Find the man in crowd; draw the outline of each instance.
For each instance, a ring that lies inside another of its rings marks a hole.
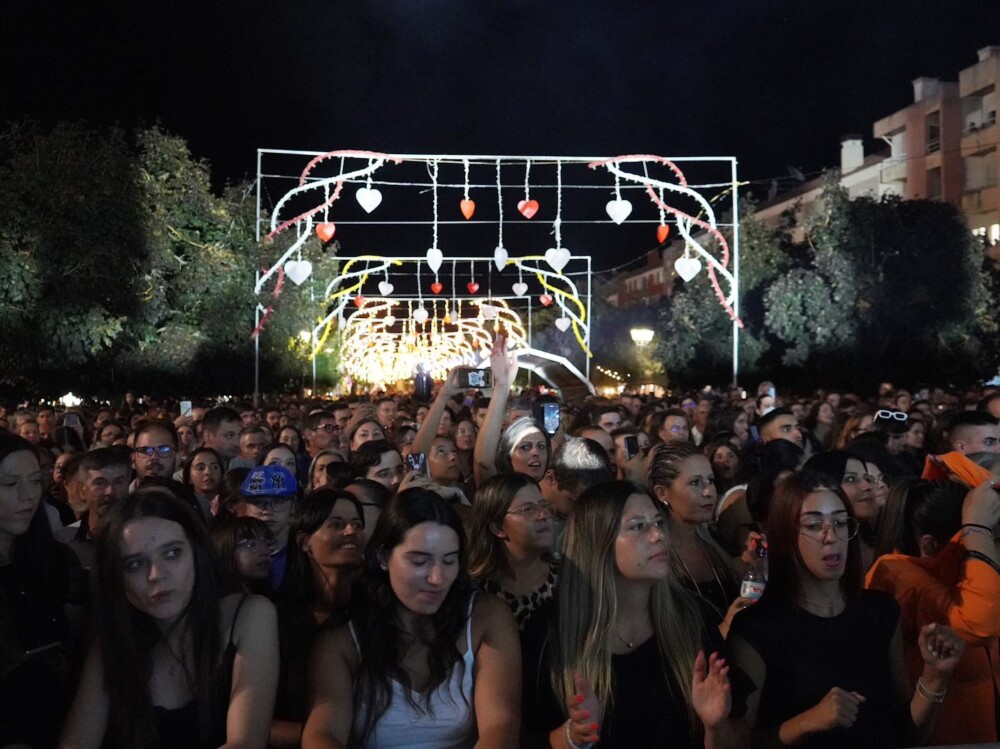
[[[797,419],[790,408],[783,407],[771,410],[761,418],[758,426],[761,440],[764,443],[779,439],[783,439],[795,443],[799,448],[803,447],[803,435]]]
[[[240,467],[251,468],[260,464],[264,449],[270,441],[266,427],[262,425],[252,425],[241,430],[239,437],[239,453],[230,463],[229,468],[235,468]]]
[[[952,450],[965,454],[983,452],[1000,453],[1000,424],[997,419],[990,414],[982,411],[967,411],[959,414],[952,419],[948,432],[948,444]]]
[[[557,529],[557,537],[560,541],[567,518],[572,511],[574,502],[584,491],[594,485],[614,478],[614,473],[608,457],[607,450],[593,440],[581,437],[568,437],[555,451],[550,460],[548,468],[539,485],[543,497],[555,509],[553,521]]]
[[[170,477],[174,473],[178,440],[176,431],[172,423],[164,420],[146,419],[138,423],[134,438],[133,466],[136,473],[136,479],[130,487],[133,492],[140,481],[150,476]]]
[[[223,472],[228,469],[229,462],[239,454],[239,444],[242,422],[240,413],[231,407],[225,406],[217,406],[206,413],[202,421],[204,446],[216,450],[223,462]]]

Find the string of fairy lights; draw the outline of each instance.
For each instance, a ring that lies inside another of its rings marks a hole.
[[[392,225],[391,209],[380,187],[390,183],[393,168],[415,162],[426,167],[431,218],[429,245],[423,254],[404,257],[373,253],[351,257],[341,245],[342,265],[316,303],[325,312],[318,317],[311,337],[314,353],[323,350],[334,331],[340,336],[340,365],[356,381],[389,383],[410,378],[418,364],[439,375],[456,364],[479,362],[496,332],[505,330],[512,349],[529,347],[531,321],[522,319],[524,306],[555,312],[542,317],[560,333],[570,334],[587,360],[591,357],[589,307],[576,278],[589,274],[589,256],[575,254],[563,244],[564,170],[583,168],[609,175],[606,219],[618,226],[642,214],[622,187],[640,188],[655,217],[657,242],[664,243],[675,226],[685,249],[674,265],[679,276],[688,282],[704,268],[719,302],[736,324],[741,324],[735,306],[738,284],[729,240],[720,229],[712,202],[691,186],[675,160],[649,155],[629,155],[606,159],[538,157],[404,156],[367,151],[340,150],[314,155],[299,175],[298,183],[280,198],[271,212],[265,242],[287,232],[295,238],[272,266],[258,273],[254,289],[259,298],[271,290],[271,305],[258,304],[254,338],[262,334],[285,277],[300,286],[313,275],[312,263],[302,255],[303,246],[314,236],[327,245],[337,234],[337,203],[349,192],[366,215],[385,214],[385,224]],[[496,242],[490,257],[458,255],[442,244],[442,185],[460,185],[459,211],[465,221],[473,222],[488,184],[497,194]],[[537,223],[544,206],[533,186],[550,185],[554,167],[555,209],[537,249],[516,253],[505,244],[505,222]],[[523,184],[510,201],[510,174],[523,175]],[[426,182],[400,179],[392,184],[424,190]],[[618,380],[621,374],[597,367],[604,374]]]

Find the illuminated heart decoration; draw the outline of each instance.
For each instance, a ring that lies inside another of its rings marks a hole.
[[[606,211],[610,218],[618,225],[622,224],[628,217],[632,210],[632,205],[630,201],[622,199],[610,200],[606,205]]]
[[[494,320],[497,316],[497,310],[495,306],[486,304],[480,306],[481,312],[485,320]]]
[[[568,264],[571,256],[569,250],[562,248],[551,248],[545,251],[545,260],[553,269],[559,272]]]
[[[681,257],[676,260],[674,264],[674,268],[683,281],[687,282],[694,278],[702,269],[702,262],[696,258],[690,257]]]
[[[521,282],[517,282],[512,285],[512,289],[517,296],[523,296],[527,293],[528,287],[526,283]]]
[[[538,297],[539,301],[543,306],[547,307],[551,305],[553,301],[553,297],[548,294],[543,294]]]
[[[387,327],[390,327],[396,324],[396,317],[392,315],[386,315],[383,319]]]
[[[357,190],[356,195],[356,200],[367,213],[374,211],[380,204],[382,200],[382,194],[378,189],[363,187]]]
[[[383,296],[387,296],[393,293],[394,287],[389,281],[383,281],[378,284],[379,293]]]
[[[443,285],[439,282],[433,282],[430,286],[431,291],[436,295],[440,294],[443,289]]]
[[[414,321],[421,325],[427,321],[429,314],[427,310],[424,307],[420,306],[413,311],[412,316]]]
[[[560,331],[565,332],[570,326],[571,322],[569,318],[565,317],[561,317],[556,319],[554,324]]]
[[[297,285],[301,285],[310,275],[312,271],[312,266],[311,262],[304,260],[287,261],[284,266],[285,274]]]
[[[529,200],[522,200],[518,202],[518,210],[525,218],[530,220],[536,214],[539,209],[539,205],[537,201],[533,199]]]
[[[666,241],[670,234],[670,227],[666,225],[661,225],[657,227],[656,234],[658,243],[662,244]]]
[[[432,248],[427,250],[426,255],[427,264],[432,271],[436,273],[440,268],[443,262],[443,254],[438,248]]]
[[[460,209],[463,215],[467,220],[471,219],[475,212],[476,205],[474,201],[470,199],[463,199],[460,203]]]
[[[315,230],[316,235],[318,236],[323,243],[327,243],[334,237],[336,229],[335,224],[328,222],[326,223],[321,223],[316,225]]]
[[[354,304],[359,308],[365,305],[366,299],[361,295],[357,295],[354,299]]]
[[[502,271],[508,259],[508,253],[506,249],[498,246],[495,250],[494,255],[494,263],[498,271]]]
[[[474,294],[479,291],[480,286],[477,282],[471,281],[467,284],[467,288],[470,294]]]

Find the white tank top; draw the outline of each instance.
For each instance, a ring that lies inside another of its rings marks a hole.
[[[472,642],[472,612],[475,596],[473,591],[469,603],[466,631],[466,649],[463,659],[453,667],[450,676],[431,694],[429,702],[432,712],[415,710],[407,699],[404,686],[392,679],[392,698],[390,706],[374,726],[364,745],[367,749],[467,749],[473,747],[477,737],[473,699],[473,676],[474,654]],[[366,717],[365,707],[356,705],[355,725],[362,725]],[[347,625],[360,656],[360,647],[352,622]],[[421,705],[421,695],[413,691],[414,701]]]

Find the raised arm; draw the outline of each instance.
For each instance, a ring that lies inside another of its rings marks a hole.
[[[276,695],[279,670],[279,653],[277,616],[273,604],[264,597],[255,595],[247,598],[240,609],[238,618],[234,624],[233,639],[236,649],[229,705],[226,718],[227,734],[225,749],[263,749],[268,746],[269,736]]]
[[[432,444],[449,399],[461,391],[458,385],[458,376],[457,369],[452,369],[448,374],[443,383],[436,398],[430,407],[411,445],[411,453],[420,453],[429,454]]]
[[[497,335],[490,355],[494,388],[483,426],[478,436],[474,452],[474,473],[477,487],[496,473],[496,454],[500,439],[510,389],[518,370],[517,355],[507,353],[507,339],[502,335]]]
[[[309,676],[310,712],[304,727],[301,744],[303,749],[346,749],[354,715],[352,664],[356,664],[348,629],[344,626],[332,631],[326,631],[318,636],[310,659]]]

